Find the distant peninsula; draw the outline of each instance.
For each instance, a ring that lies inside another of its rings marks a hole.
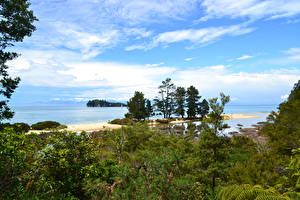
[[[86,105],[88,106],[86,107],[126,107],[127,105],[123,103],[113,102],[109,102],[105,100],[94,99],[96,100],[92,100],[88,101]]]

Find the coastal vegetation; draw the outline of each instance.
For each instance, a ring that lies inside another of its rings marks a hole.
[[[159,89],[158,96],[153,100],[154,104],[152,105],[150,100],[145,98],[143,92],[136,91],[133,97],[127,102],[127,106],[129,111],[125,116],[127,118],[132,118],[140,121],[155,115],[160,115],[164,117],[163,121],[168,122],[174,115],[183,118],[187,115],[187,119],[198,119],[202,120],[209,112],[209,104],[205,98],[202,102],[199,101],[201,97],[198,90],[193,85],[186,89],[183,87],[177,87],[173,82],[172,84],[171,78],[166,78],[158,88]]]
[[[200,126],[189,125],[186,133],[171,131],[167,133],[162,132],[158,129],[149,127],[146,123],[137,121],[120,129],[89,133],[57,132],[34,134],[17,133],[11,128],[6,128],[0,132],[0,199],[7,199],[173,199],[203,199],[207,200],[220,199],[300,199],[300,184],[300,156],[299,122],[300,113],[296,112],[292,122],[286,119],[286,115],[292,114],[289,109],[294,109],[300,103],[298,82],[292,91],[290,97],[287,101],[280,104],[278,113],[269,115],[272,119],[265,123],[259,134],[264,137],[266,141],[255,141],[240,134],[230,137],[223,132],[227,127],[223,119],[224,108],[229,101],[229,97],[221,93],[220,97],[208,100],[209,112],[202,122]]]
[[[20,82],[20,78],[18,77],[12,78],[8,72],[8,67],[7,62],[15,59],[20,55],[15,52],[10,51],[12,46],[13,48],[15,42],[22,42],[26,36],[31,36],[32,32],[37,28],[32,23],[38,19],[33,15],[33,11],[29,10],[29,6],[30,4],[28,0],[20,0],[16,1],[6,0],[1,0],[0,5],[0,84],[0,122],[7,119],[11,119],[14,113],[10,109],[8,105],[9,100]]]
[[[54,129],[61,129],[66,128],[66,126],[59,123],[60,122],[50,121],[42,121],[44,122],[39,122],[31,125],[31,129],[35,130],[39,130]]]
[[[126,104],[115,102],[109,102],[105,100],[102,100],[97,99],[93,100],[89,100],[86,105],[88,106],[86,107],[125,107],[126,105]]]
[[[159,87],[159,94],[154,100],[154,105],[140,92],[136,92],[128,103],[129,112],[125,121],[119,120],[127,125],[119,129],[94,132],[73,132],[53,130],[39,134],[33,133],[27,134],[29,125],[23,123],[9,124],[1,124],[0,135],[0,199],[22,199],[26,200],[49,199],[57,200],[100,199],[128,199],[132,200],[149,199],[169,200],[176,199],[221,200],[225,199],[268,200],[300,199],[300,81],[296,83],[287,100],[279,105],[278,112],[272,112],[267,120],[257,132],[262,137],[259,141],[239,133],[231,137],[224,132],[228,126],[224,121],[224,108],[231,98],[223,93],[218,97],[200,101],[199,91],[193,86],[186,88],[176,87],[168,77]],[[6,62],[17,57],[16,53],[4,51],[15,42],[22,41],[25,36],[30,36],[35,27],[31,24],[37,20],[28,8],[29,4],[26,0],[1,0],[0,70],[2,87],[0,93],[4,97],[9,99],[19,83],[19,78],[11,79],[7,72]],[[189,122],[186,132],[172,130],[164,132],[143,122],[155,113],[162,114],[167,122],[174,115],[193,119],[199,117],[202,121],[199,126]],[[0,102],[0,122],[13,116],[7,105],[7,99]],[[44,129],[60,128],[60,124],[51,121],[33,124],[31,128]]]

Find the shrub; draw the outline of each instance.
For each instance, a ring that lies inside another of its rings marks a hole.
[[[15,123],[13,124],[7,123],[3,124],[1,124],[1,126],[0,130],[4,130],[5,128],[9,128],[13,129],[14,132],[19,133],[26,133],[30,130],[30,126],[28,124],[24,123]]]
[[[25,123],[15,123],[12,125],[15,132],[20,133],[27,133],[30,129],[30,125],[29,125]]]
[[[166,124],[170,122],[170,120],[168,119],[157,119],[156,122]]]
[[[129,125],[127,124],[133,125],[134,120],[133,122],[133,120],[129,118],[125,118],[121,119],[118,118],[113,120],[109,123],[112,124],[127,125]]]
[[[53,121],[42,121],[44,122],[39,122],[35,124],[34,124],[30,127],[35,130],[53,129],[60,128],[61,128],[61,124],[57,122]]]

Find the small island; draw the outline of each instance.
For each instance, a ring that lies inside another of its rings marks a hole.
[[[109,102],[105,100],[102,100],[96,99],[94,100],[89,100],[86,105],[88,106],[86,107],[126,107],[126,104],[117,102]]]

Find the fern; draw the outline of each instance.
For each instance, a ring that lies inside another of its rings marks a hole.
[[[277,192],[276,190],[272,188],[268,189],[265,189],[258,185],[257,186],[245,185],[233,185],[231,186],[225,187],[221,189],[219,193],[217,195],[217,199],[220,200],[290,200],[290,198]]]

